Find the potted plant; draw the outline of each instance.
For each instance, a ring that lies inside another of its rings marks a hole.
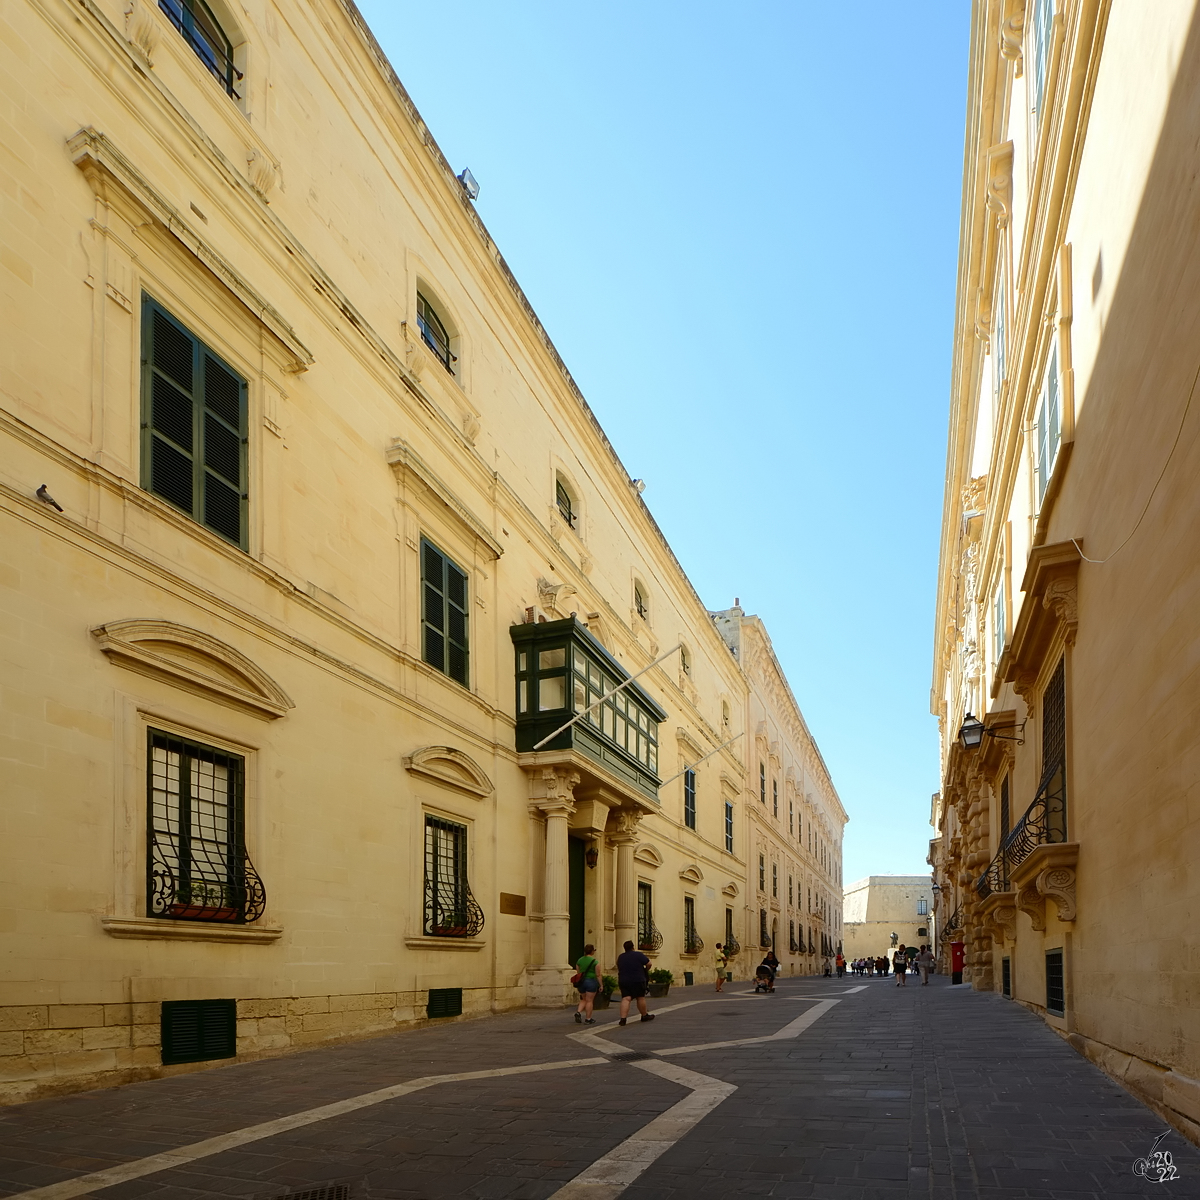
[[[668,994],[670,985],[673,981],[673,973],[664,968],[654,968],[649,973],[649,996],[655,998],[665,998]]]
[[[601,987],[594,999],[593,1008],[605,1009],[609,1007],[613,994],[618,988],[618,979],[611,975],[603,975],[601,981]]]

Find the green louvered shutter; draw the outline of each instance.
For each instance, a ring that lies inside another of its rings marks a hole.
[[[247,385],[240,377],[148,296],[143,302],[143,486],[239,547],[246,546],[247,458]]]
[[[421,548],[422,559],[423,657],[425,661],[465,686],[468,682],[468,583],[466,574],[429,542],[423,540]]]

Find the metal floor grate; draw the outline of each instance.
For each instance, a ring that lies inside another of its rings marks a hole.
[[[287,1194],[276,1198],[276,1200],[351,1200],[350,1185],[342,1184],[340,1185],[331,1185]]]
[[[609,1055],[610,1059],[616,1061],[638,1061],[650,1059],[652,1055],[646,1053],[634,1051],[628,1051]]]

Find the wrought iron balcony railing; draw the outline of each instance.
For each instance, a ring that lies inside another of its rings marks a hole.
[[[663,942],[663,936],[651,920],[639,927],[638,936],[638,950],[643,951],[656,951],[662,948]]]
[[[957,906],[952,915],[942,929],[940,935],[943,940],[950,941],[954,940],[954,935],[961,930],[961,915],[960,910]]]
[[[685,930],[683,953],[691,955],[698,954],[703,950],[705,944],[698,934],[695,930]]]
[[[425,888],[424,932],[427,936],[464,938],[477,937],[483,930],[485,923],[484,914],[465,881],[454,888],[447,889],[444,884],[435,889],[432,880],[427,878]]]
[[[1037,795],[1018,823],[1004,839],[996,855],[976,883],[975,889],[982,900],[995,893],[1010,890],[1011,871],[1041,845],[1066,842],[1065,775],[1063,764],[1059,761],[1046,770]]]
[[[149,881],[149,910],[151,916],[173,919],[233,923],[248,923],[258,920],[265,910],[266,898],[265,887],[245,851],[226,858],[192,856],[190,868],[185,874],[178,869],[178,855],[170,844],[161,844],[157,838],[150,841]]]
[[[740,952],[741,948],[740,944],[735,937],[729,937],[723,945],[723,949],[727,958],[731,960]]]

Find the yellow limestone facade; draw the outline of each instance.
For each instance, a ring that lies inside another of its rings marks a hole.
[[[657,966],[712,982],[712,947],[729,930],[747,948],[758,939],[752,858],[764,840],[745,765],[764,748],[782,785],[805,787],[827,808],[834,793],[774,660],[771,700],[754,707],[755,684],[700,601],[432,137],[351,2],[210,4],[215,25],[173,23],[166,6],[141,0],[41,0],[5,9],[0,77],[5,103],[0,278],[5,333],[0,370],[0,554],[4,972],[0,984],[0,1098],[6,1100],[187,1070],[230,1054],[243,1059],[428,1018],[568,1002],[570,961],[590,941],[609,971],[625,938],[647,947]],[[822,828],[830,863],[841,841],[835,806]]]
[[[743,825],[737,840],[748,848],[748,885],[743,902],[750,971],[773,948],[786,975],[820,974],[826,959],[834,956],[842,943],[842,845],[847,816],[822,757],[775,654],[763,621],[736,606],[711,615],[748,681],[745,719],[749,748],[741,810]]]
[[[932,881],[929,876],[882,875],[865,877],[848,885],[844,895],[845,953],[846,959],[889,957],[900,944],[908,947],[935,944],[936,929],[933,925],[933,900]]]
[[[1200,1011],[1193,912],[1200,901],[1200,813],[1197,809],[1200,613],[1199,489],[1200,189],[1193,166],[1200,121],[1194,101],[1200,70],[1200,14],[1192,0],[1145,4],[1100,0],[978,0],[973,7],[959,275],[932,701],[941,729],[943,783],[933,807],[940,930],[965,947],[965,981],[1023,1003],[1193,1138],[1200,1129]]]

